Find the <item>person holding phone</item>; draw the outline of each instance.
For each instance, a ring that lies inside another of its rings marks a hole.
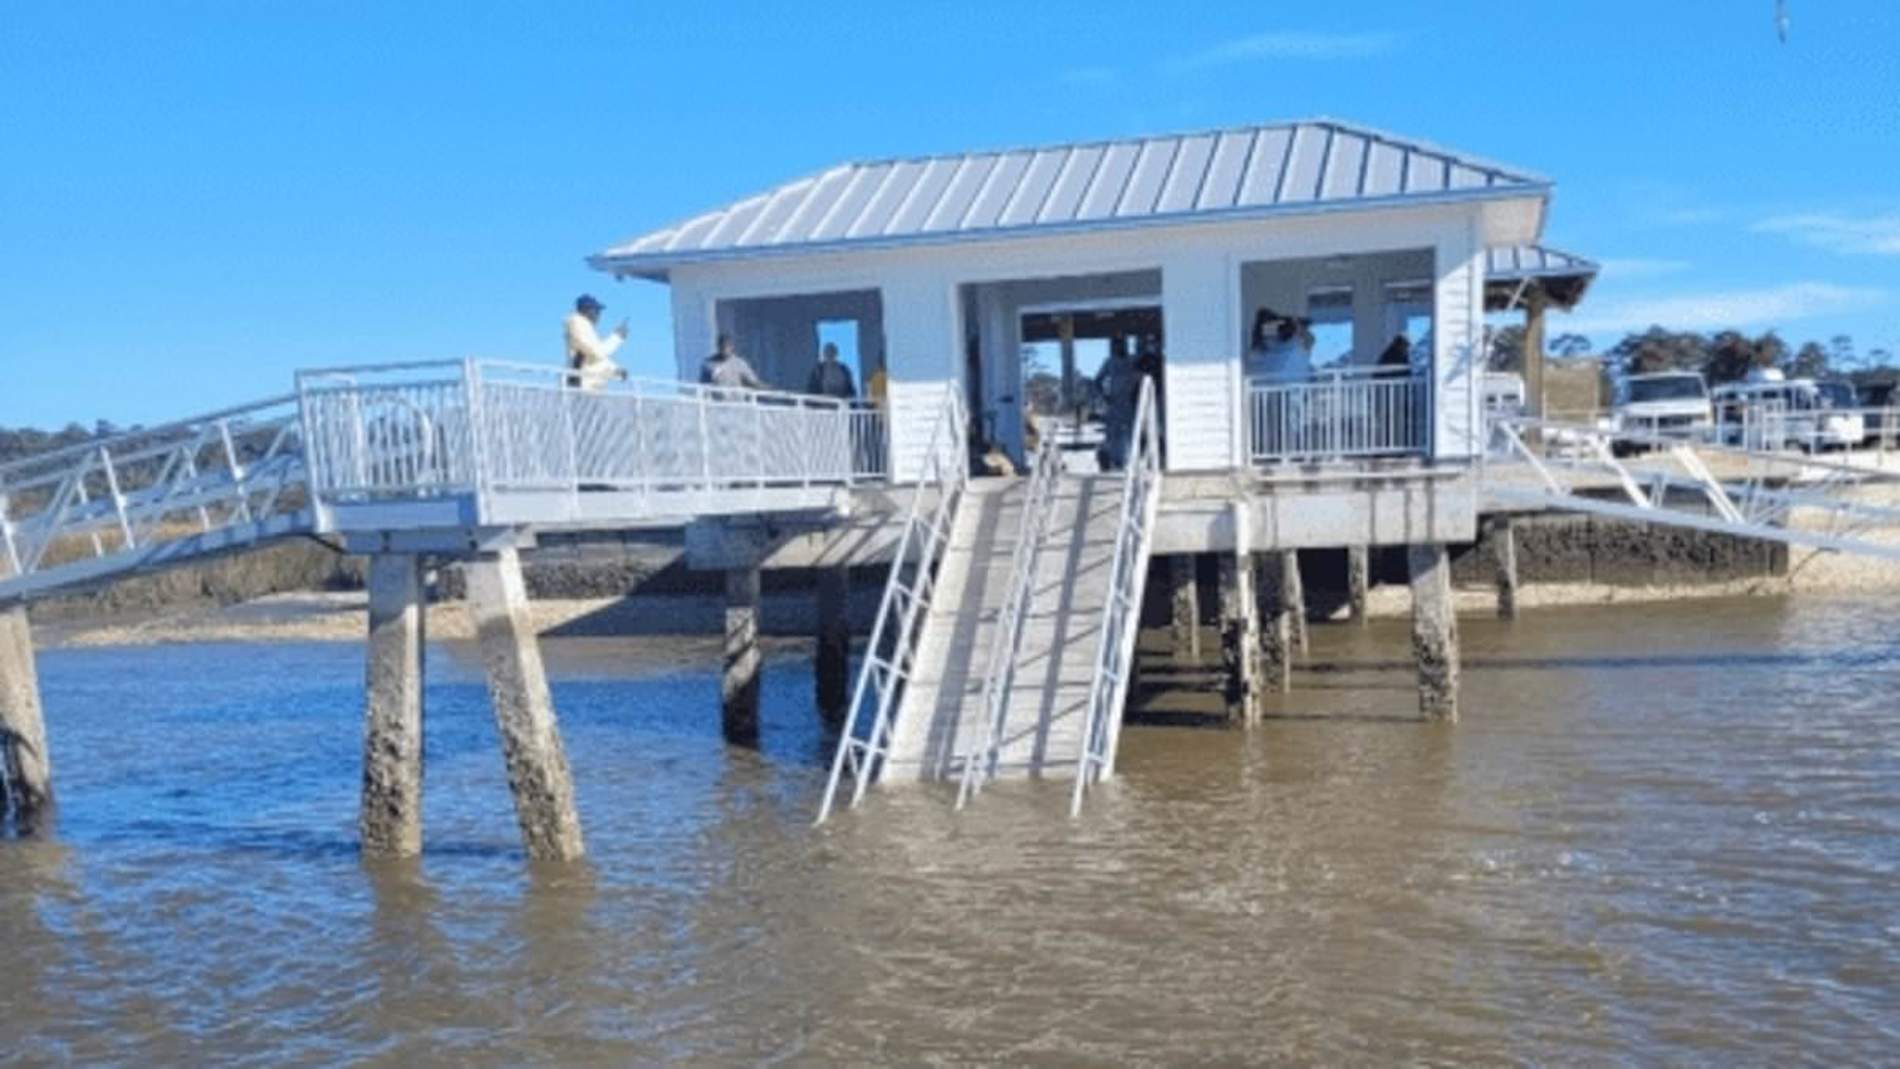
[[[567,317],[564,328],[566,365],[570,373],[567,377],[567,385],[590,391],[598,391],[610,380],[627,378],[627,371],[613,361],[612,356],[626,339],[628,332],[627,322],[623,319],[604,340],[598,333],[597,326],[604,305],[590,294],[584,294],[575,301],[575,311]]]

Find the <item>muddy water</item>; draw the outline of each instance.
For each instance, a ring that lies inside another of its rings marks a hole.
[[[727,750],[717,738],[714,676],[707,667],[626,667],[610,643],[550,643],[556,686],[593,856],[586,867],[534,870],[521,861],[479,677],[454,649],[431,661],[426,857],[411,865],[363,865],[354,852],[360,652],[347,646],[225,646],[53,651],[41,663],[65,807],[54,841],[0,844],[0,1051],[23,1060],[470,1063],[1386,1062],[1868,1063],[1900,1051],[1900,618],[1890,603],[1810,600],[1542,612],[1512,626],[1466,620],[1466,719],[1454,729],[1408,724],[1403,629],[1322,627],[1287,718],[1253,732],[1141,726],[1123,736],[1124,775],[1070,824],[1060,789],[1003,787],[958,819],[937,794],[890,792],[819,832],[809,826],[827,746],[809,709],[810,677],[796,658],[769,663],[762,753]]]

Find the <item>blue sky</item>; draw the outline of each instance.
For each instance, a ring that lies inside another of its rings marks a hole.
[[[0,26],[0,425],[154,421],[286,390],[295,366],[483,355],[556,360],[559,319],[577,292],[592,289],[633,326],[631,363],[643,374],[671,372],[664,288],[598,276],[581,259],[608,244],[839,160],[1080,139],[1319,115],[1347,118],[1541,171],[1559,182],[1547,241],[1603,261],[1605,274],[1573,321],[1604,344],[1653,320],[1688,329],[1777,327],[1793,341],[1843,334],[1900,355],[1900,5],[1888,0],[1791,0],[1791,41],[1776,42],[1772,0],[1521,5],[1496,3],[964,4],[166,3],[8,2]]]

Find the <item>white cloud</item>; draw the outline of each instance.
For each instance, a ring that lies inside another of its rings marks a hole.
[[[1686,270],[1691,266],[1687,261],[1667,259],[1629,258],[1608,258],[1600,261],[1601,273],[1606,277],[1621,280],[1655,277],[1679,273]]]
[[[1706,331],[1719,329],[1769,326],[1792,321],[1859,310],[1884,302],[1887,296],[1882,290],[1817,282],[1798,282],[1775,287],[1742,289],[1606,302],[1583,314],[1561,320],[1560,330],[1587,333],[1604,333],[1642,330],[1656,324],[1672,330]]]
[[[1340,33],[1293,31],[1272,31],[1228,40],[1201,51],[1175,60],[1168,65],[1179,72],[1266,59],[1320,61],[1370,58],[1388,54],[1396,50],[1400,42],[1398,35],[1386,32]]]
[[[1758,222],[1752,229],[1758,232],[1782,234],[1800,242],[1839,252],[1878,255],[1900,255],[1900,213],[1854,217],[1828,213],[1815,213],[1776,217]]]

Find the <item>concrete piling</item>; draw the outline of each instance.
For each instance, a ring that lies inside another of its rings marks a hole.
[[[480,648],[522,838],[529,857],[538,860],[568,860],[580,857],[584,851],[571,774],[562,744],[544,668],[529,613],[518,553],[511,547],[473,559],[466,566],[468,595],[476,620]]]
[[[1455,721],[1458,716],[1459,662],[1458,638],[1454,611],[1449,556],[1444,545],[1428,544],[1407,547],[1412,601],[1412,647],[1417,666],[1420,713],[1429,720]]]
[[[1286,693],[1290,690],[1292,654],[1295,642],[1286,562],[1292,554],[1277,551],[1257,554],[1253,558],[1253,577],[1256,599],[1259,670],[1258,680],[1262,691]]]
[[[1174,663],[1183,666],[1195,666],[1201,663],[1201,643],[1198,586],[1196,579],[1196,556],[1181,554],[1169,557],[1171,636]]]
[[[816,568],[816,634],[815,665],[817,705],[828,720],[835,720],[841,717],[849,700],[849,659],[850,639],[848,615],[849,571],[842,566]]]
[[[424,645],[426,612],[422,558],[412,554],[378,554],[371,558],[368,576],[368,641],[364,751],[359,828],[363,853],[370,856],[401,857],[419,854],[421,846]]]
[[[1515,619],[1517,614],[1518,574],[1514,527],[1509,516],[1497,516],[1491,523],[1491,532],[1497,599],[1497,613],[1500,619]]]
[[[1291,646],[1303,659],[1310,653],[1310,644],[1302,575],[1300,570],[1298,553],[1295,549],[1281,553],[1282,596],[1285,604]]]
[[[758,646],[760,591],[760,570],[754,567],[729,569],[725,574],[726,606],[725,611],[724,664],[721,699],[722,727],[726,741],[740,745],[756,745],[759,733],[760,654]]]
[[[1243,553],[1224,553],[1219,556],[1220,633],[1226,708],[1229,719],[1245,724],[1255,724],[1260,718],[1257,663],[1259,639],[1253,602],[1252,578],[1249,558]]]
[[[0,817],[12,810],[16,829],[23,834],[32,834],[51,818],[54,801],[51,766],[30,626],[23,605],[0,610],[0,782]]]
[[[1362,625],[1367,623],[1367,602],[1370,585],[1370,558],[1369,547],[1362,545],[1347,546],[1346,571],[1349,617],[1353,621]]]

